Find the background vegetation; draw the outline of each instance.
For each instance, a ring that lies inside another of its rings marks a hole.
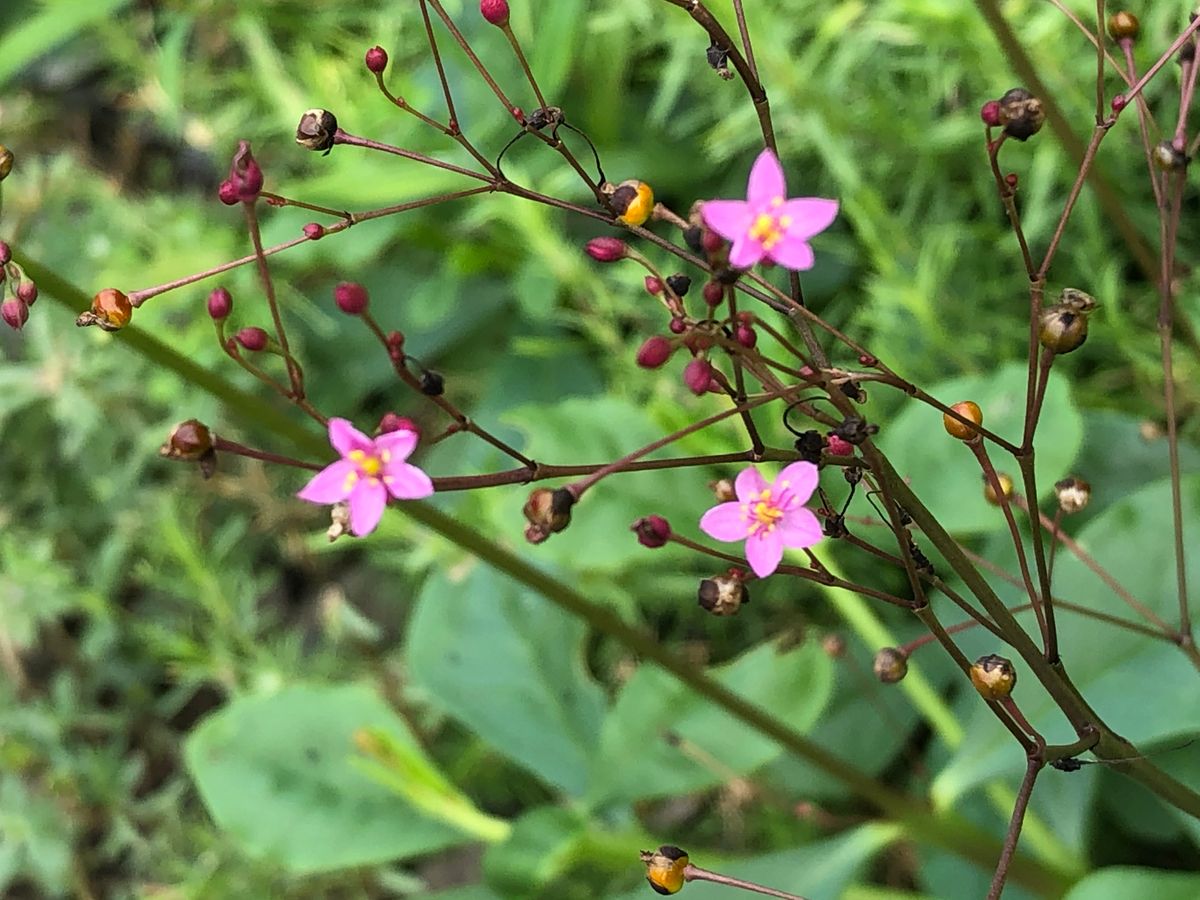
[[[818,898],[982,897],[991,873],[870,812],[860,797],[699,701],[625,649],[396,512],[368,540],[325,543],[323,512],[294,500],[297,473],[228,459],[211,482],[156,455],[174,422],[197,416],[227,437],[270,448],[280,438],[120,340],[72,326],[72,311],[42,299],[23,333],[0,332],[0,891],[15,897],[647,897],[635,851],[670,841],[699,861]],[[271,186],[312,202],[359,209],[454,189],[456,176],[346,148],[320,159],[291,140],[300,112],[325,105],[349,130],[457,161],[448,143],[387,105],[361,63],[367,46],[387,47],[391,88],[428,111],[441,103],[414,3],[9,1],[0,15],[0,138],[18,157],[5,191],[0,237],[89,294],[102,287],[142,288],[246,253],[244,228],[214,194],[237,138],[250,138]],[[1019,261],[987,170],[978,107],[1018,82],[973,3],[921,0],[826,3],[762,0],[748,11],[791,185],[797,193],[840,197],[844,215],[820,243],[806,291],[819,313],[945,400],[974,395],[998,421],[1023,388],[1027,303]],[[501,195],[386,220],[277,258],[275,270],[319,406],[368,426],[390,409],[435,428],[437,416],[399,386],[368,333],[333,309],[331,285],[348,277],[366,284],[385,327],[398,327],[470,412],[538,459],[567,463],[608,460],[699,415],[673,367],[651,375],[633,365],[634,349],[662,320],[630,270],[595,266],[580,251],[597,226]],[[693,601],[703,559],[639,547],[626,530],[636,516],[663,511],[686,534],[706,506],[712,470],[629,475],[597,489],[571,529],[534,549],[521,541],[523,487],[441,496],[432,501],[647,631],[860,768],[1002,836],[1023,760],[933,652],[916,656],[920,678],[886,690],[869,676],[874,650],[917,633],[908,617],[795,583],[764,586],[736,620],[708,619]],[[513,19],[545,91],[598,145],[610,178],[642,177],[674,208],[741,192],[759,131],[741,86],[717,79],[704,63],[705,36],[683,12],[656,0],[513,0]],[[1087,192],[1050,278],[1101,299],[1087,345],[1055,371],[1053,406],[1042,422],[1044,485],[1073,472],[1095,485],[1095,503],[1068,527],[1157,609],[1172,610],[1155,289]],[[1093,767],[1040,780],[1021,848],[1053,882],[1012,884],[1010,895],[1198,896],[1200,856],[1200,827],[1113,773]],[[1197,730],[1196,675],[1170,646],[1067,620],[1063,641],[1087,697],[1143,749],[1171,750]],[[977,477],[928,412],[876,388],[867,416],[886,425],[880,439],[946,523],[984,555],[1007,564],[1002,517],[978,500]],[[1013,0],[1002,8],[1078,135],[1091,128],[1095,55],[1051,4]],[[1044,246],[1076,170],[1050,132],[1007,151],[1031,242]],[[136,323],[189,358],[255,391],[219,352],[198,285],[147,303]],[[1158,232],[1133,121],[1122,121],[1097,166],[1149,246]],[[476,144],[496,152],[515,130],[455,52],[446,53],[464,127]],[[514,180],[588,202],[558,158],[527,140],[505,162]],[[1182,344],[1176,361],[1187,473],[1198,471],[1196,344]],[[460,437],[423,454],[420,464],[437,475],[499,469],[496,452]],[[494,71],[519,84],[505,46],[466,0],[445,2]],[[1144,65],[1178,33],[1188,2],[1132,4],[1142,21]],[[1107,609],[1116,601],[1068,558],[1055,571],[1063,595]],[[733,426],[691,440],[692,453],[742,449]],[[267,213],[267,242],[294,236],[310,214]],[[1196,748],[1161,757],[1178,778],[1200,783]],[[370,764],[351,741],[365,724],[384,763]],[[237,299],[257,296],[252,271],[224,279]],[[1178,301],[1195,322],[1200,296],[1189,270]],[[1174,68],[1150,90],[1151,106],[1176,94]],[[866,580],[894,578],[848,556],[839,563]],[[1196,234],[1184,228],[1179,259],[1195,260]],[[1065,739],[1049,705],[1030,714]],[[1194,535],[1200,481],[1186,481]],[[967,652],[998,649],[974,635]]]

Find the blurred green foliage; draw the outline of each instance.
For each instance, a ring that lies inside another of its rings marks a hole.
[[[297,473],[226,458],[211,482],[156,455],[173,422],[196,416],[230,438],[270,448],[270,429],[240,425],[211,397],[43,299],[22,334],[0,334],[0,891],[15,897],[647,897],[634,851],[668,840],[690,848],[700,863],[820,898],[967,897],[991,875],[864,814],[863,802],[514,583],[392,514],[370,540],[324,544],[322,512],[294,501]],[[398,203],[461,187],[456,175],[344,147],[325,159],[296,148],[291,133],[302,110],[324,105],[351,131],[467,165],[469,156],[380,97],[361,59],[376,42],[390,51],[389,87],[435,117],[443,105],[416,5],[202,0],[151,3],[9,0],[0,14],[0,138],[18,157],[4,190],[0,237],[85,289],[149,287],[248,252],[239,213],[216,203],[215,189],[238,138],[251,139],[272,190],[342,210]],[[813,309],[941,398],[976,389],[996,411],[1022,384],[1028,322],[1024,277],[986,165],[978,107],[1014,80],[974,5],[933,0],[762,0],[746,10],[793,192],[840,198],[843,211],[804,284]],[[399,386],[369,333],[333,309],[330,287],[343,278],[365,283],[383,327],[403,329],[409,351],[446,373],[450,394],[478,420],[546,463],[605,462],[718,407],[683,390],[675,364],[653,375],[632,366],[635,347],[664,323],[631,269],[595,266],[580,249],[597,224],[499,195],[384,219],[272,259],[314,404],[367,426],[392,409],[437,432],[438,416]],[[435,501],[642,626],[870,774],[957,808],[998,838],[1008,814],[985,798],[984,784],[1014,784],[1023,760],[932,653],[919,662],[968,736],[956,749],[935,735],[905,694],[870,681],[872,652],[810,586],[767,582],[736,620],[706,619],[690,600],[707,567],[675,546],[650,553],[626,532],[634,517],[661,511],[685,534],[711,498],[704,484],[731,471],[679,470],[613,478],[590,495],[571,529],[535,550],[521,545],[521,487],[442,496]],[[742,86],[717,79],[703,62],[707,38],[683,12],[657,0],[513,0],[512,20],[545,92],[597,144],[610,178],[642,177],[677,211],[699,198],[738,195],[761,139]],[[1085,288],[1101,300],[1086,346],[1056,366],[1039,459],[1042,486],[1072,471],[1096,485],[1078,537],[1166,614],[1171,596],[1155,289],[1086,190],[1069,225],[1049,285]],[[1116,861],[1073,887],[1070,900],[1200,894],[1195,876],[1156,870],[1198,866],[1200,831],[1112,772],[1045,773],[1032,803],[1049,836],[1027,829],[1023,850],[1071,876]],[[1064,617],[1064,648],[1086,694],[1130,738],[1168,749],[1196,730],[1195,676],[1169,645]],[[1011,561],[1000,517],[977,500],[976,476],[929,409],[874,385],[867,410],[905,475],[989,559]],[[1003,7],[1078,135],[1091,128],[1095,55],[1052,5],[1014,0]],[[1077,171],[1048,132],[1001,156],[1018,178],[1026,235],[1044,248]],[[255,389],[220,353],[198,284],[149,301],[136,322],[194,361]],[[1158,235],[1135,127],[1124,119],[1107,140],[1098,165],[1147,243]],[[498,152],[515,126],[439,30],[462,127],[478,146]],[[465,0],[444,3],[517,103],[534,106],[503,40]],[[524,140],[504,160],[516,181],[587,204],[586,191],[544,146]],[[458,435],[419,457],[433,474],[473,474],[507,465],[494,448]],[[1143,66],[1176,34],[1190,3],[1141,4]],[[1174,360],[1184,435],[1196,441],[1197,345],[1181,342]],[[1116,600],[1070,557],[1060,557],[1055,580],[1063,595],[1116,612]],[[253,271],[227,274],[238,325],[266,324]],[[732,421],[679,443],[681,455],[742,449]],[[264,214],[267,243],[290,239],[313,214],[289,208]],[[901,590],[899,577],[846,553],[838,561],[853,577]],[[1161,122],[1174,122],[1175,67],[1148,91]],[[1052,740],[1066,730],[1036,693],[1021,696]],[[1180,305],[1196,322],[1200,295],[1192,269],[1179,276]],[[900,641],[917,632],[905,616],[877,611]],[[759,416],[771,445],[789,444],[781,422]],[[1197,784],[1200,770],[1167,754],[1164,765]],[[835,634],[849,643],[844,657],[827,657],[820,641]],[[1184,228],[1179,259],[1195,260],[1197,235]],[[1187,481],[1190,523],[1199,521],[1194,479]],[[1200,454],[1185,446],[1185,469],[1200,470]]]

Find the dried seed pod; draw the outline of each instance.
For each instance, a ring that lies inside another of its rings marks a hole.
[[[999,100],[999,118],[1007,135],[1017,140],[1025,141],[1040,130],[1045,120],[1045,112],[1039,99],[1027,90],[1019,87],[1008,91]]]
[[[1119,42],[1123,40],[1133,41],[1137,39],[1140,29],[1140,22],[1133,13],[1122,10],[1111,15],[1107,21],[1107,30],[1112,39]]]
[[[685,882],[684,873],[689,864],[688,854],[680,848],[672,845],[664,845],[653,851],[641,851],[640,856],[641,860],[646,866],[646,878],[652,888],[658,893],[664,895],[674,894],[681,890]]]
[[[873,662],[873,672],[882,683],[891,684],[898,682],[906,676],[908,669],[907,663],[909,657],[902,649],[895,647],[885,647],[878,651]]]
[[[641,545],[652,549],[662,547],[667,543],[671,533],[670,523],[663,516],[651,515],[639,519],[632,524],[631,529],[637,536],[638,541]]]
[[[543,542],[552,534],[563,531],[570,524],[572,507],[576,501],[575,495],[566,488],[551,489],[539,488],[532,491],[522,511],[529,523],[525,531],[526,540],[535,544]]]
[[[991,654],[979,658],[970,669],[970,678],[980,695],[989,700],[999,700],[1008,697],[1015,686],[1017,678],[1016,671],[1010,660],[997,655]]]
[[[1074,288],[1066,288],[1060,293],[1059,303],[1044,310],[1039,320],[1039,340],[1043,347],[1057,354],[1069,353],[1083,345],[1088,335],[1088,319],[1098,304],[1091,295]]]
[[[1064,513],[1069,515],[1083,510],[1090,503],[1091,487],[1088,482],[1080,478],[1072,476],[1054,483],[1055,491],[1060,510]]]
[[[307,111],[303,114],[296,130],[296,142],[307,149],[318,152],[323,151],[327,154],[333,146],[338,126],[337,120],[333,113],[325,109],[315,108]]]
[[[650,219],[655,203],[653,191],[649,185],[641,181],[632,179],[621,182],[611,193],[612,208],[616,212],[618,221],[631,226],[640,226]]]
[[[701,607],[715,616],[729,616],[737,614],[741,607],[750,602],[750,595],[744,584],[743,575],[739,570],[732,569],[727,573],[702,580],[698,592],[698,602]]]
[[[175,426],[167,440],[160,449],[160,455],[169,459],[194,462],[198,463],[203,477],[207,479],[215,472],[217,456],[210,430],[205,424],[195,419],[189,419]]]

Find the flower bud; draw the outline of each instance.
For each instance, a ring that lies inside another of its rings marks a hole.
[[[11,259],[11,250],[10,246],[7,242],[0,240],[0,266],[7,266]],[[2,279],[2,273],[0,273],[0,279]]]
[[[385,70],[388,62],[388,54],[381,46],[376,46],[369,49],[366,53],[364,58],[366,67],[373,73],[380,74]]]
[[[39,294],[36,283],[26,278],[18,283],[16,287],[15,294],[17,298],[31,308],[35,303]]]
[[[725,240],[718,233],[705,229],[703,233],[701,241],[703,250],[710,255],[718,253],[725,245]]]
[[[855,456],[854,446],[835,434],[831,434],[826,441],[826,451],[833,456]]]
[[[127,325],[131,319],[133,307],[127,295],[119,290],[110,288],[101,290],[94,296],[90,310],[80,315],[76,321],[76,326],[83,327],[95,325],[106,331],[115,332]]]
[[[653,369],[662,366],[670,357],[674,350],[674,346],[670,340],[660,335],[654,335],[647,339],[638,350],[636,359],[639,366],[644,368]]]
[[[996,100],[989,100],[983,104],[980,110],[980,119],[987,125],[991,127],[999,126],[1001,123],[1000,102]]]
[[[976,439],[979,435],[977,428],[971,426],[948,414],[944,414],[943,419],[944,428],[950,436],[966,441]],[[951,406],[952,410],[976,426],[981,425],[983,420],[982,410],[977,403],[968,400],[959,402]]]
[[[664,895],[674,894],[681,890],[685,882],[684,873],[689,864],[688,854],[680,848],[669,845],[662,845],[655,851],[641,851],[640,859],[646,866],[646,878],[652,888],[658,893]]]
[[[1072,476],[1056,482],[1054,486],[1057,500],[1061,511],[1068,515],[1084,510],[1090,501],[1091,487],[1088,482],[1080,478]]]
[[[228,206],[233,206],[239,202],[238,192],[234,183],[228,179],[221,182],[218,189],[218,197],[221,203]]]
[[[398,361],[404,359],[404,354],[403,349],[405,341],[404,333],[394,330],[387,334],[386,339],[387,350],[391,359]]]
[[[616,237],[597,237],[588,241],[585,247],[586,253],[598,262],[609,263],[624,259],[628,253],[628,244]]]
[[[249,141],[240,140],[232,160],[227,182],[233,186],[233,191],[238,201],[245,202],[253,202],[260,195],[264,182],[264,174],[252,154]]]
[[[662,281],[655,276],[646,275],[644,281],[644,285],[647,292],[652,295],[657,295],[662,293],[664,286]]]
[[[167,440],[160,448],[160,455],[169,459],[198,463],[203,477],[207,479],[215,472],[217,456],[210,430],[206,425],[195,419],[189,419],[175,426]]]
[[[612,209],[616,212],[618,221],[629,226],[640,226],[650,219],[654,206],[654,194],[649,185],[637,180],[626,180],[616,187],[611,196]]]
[[[28,306],[17,297],[12,297],[0,303],[0,316],[7,325],[15,330],[20,331],[28,320],[29,314]]]
[[[1175,147],[1171,141],[1167,140],[1159,143],[1152,149],[1152,157],[1156,166],[1161,170],[1167,172],[1181,172],[1186,169],[1189,159],[1183,151]]]
[[[750,602],[750,595],[744,584],[742,572],[733,568],[727,573],[702,580],[698,590],[698,604],[712,615],[722,617],[736,615],[741,607]]]
[[[739,324],[736,328],[734,334],[735,341],[748,349],[755,347],[757,342],[757,332],[751,327],[744,324]]]
[[[999,700],[1008,697],[1015,686],[1017,674],[1010,660],[993,654],[980,657],[970,669],[970,678],[979,693],[987,700]]]
[[[908,669],[908,656],[903,649],[893,647],[885,647],[878,651],[873,662],[873,672],[882,683],[889,684],[897,683],[906,676]]]
[[[692,392],[698,396],[702,395],[710,390],[713,384],[713,366],[705,359],[698,357],[691,360],[684,369],[684,382]]]
[[[674,315],[669,322],[669,330],[674,334],[682,334],[686,332],[688,327],[686,321],[682,318]]]
[[[702,290],[702,295],[705,302],[709,307],[714,307],[720,304],[724,298],[725,290],[724,286],[720,282],[713,280],[706,282]]]
[[[0,145],[0,182],[7,178],[12,170],[14,162],[14,153],[3,145]]]
[[[305,236],[311,240],[318,240],[326,234],[324,226],[314,222],[308,223],[303,227],[302,231]]]
[[[349,315],[358,315],[365,311],[368,305],[368,292],[361,284],[354,282],[341,282],[334,287],[334,295],[335,303],[340,310]]]
[[[391,433],[404,430],[412,432],[420,438],[421,432],[419,426],[410,418],[398,415],[393,412],[387,412],[382,417],[377,428],[377,434]]]
[[[255,326],[249,326],[241,329],[234,335],[234,339],[245,349],[252,352],[258,352],[266,349],[269,343],[269,335],[263,328]]]
[[[1125,40],[1132,41],[1137,39],[1140,29],[1140,23],[1136,16],[1130,12],[1122,10],[1111,15],[1107,21],[1107,31],[1114,41],[1120,42]]]
[[[539,488],[532,491],[522,511],[529,523],[525,532],[526,539],[531,543],[536,544],[543,542],[552,534],[563,531],[570,523],[572,507],[576,501],[575,495],[566,488],[553,489]]]
[[[1013,479],[1005,473],[999,471],[996,476],[1005,501],[1013,497],[1014,484]],[[990,479],[984,475],[984,498],[990,505],[1000,506],[1002,501]]]
[[[296,142],[307,149],[314,151],[324,151],[327,155],[333,146],[338,128],[336,117],[330,111],[318,108],[306,111],[302,116],[296,131]]]
[[[498,27],[503,27],[508,24],[510,12],[507,0],[480,0],[480,13],[486,21]]]
[[[666,282],[667,285],[675,295],[682,298],[688,293],[691,283],[691,278],[681,273],[677,273],[667,277]]]
[[[225,287],[216,287],[209,295],[207,299],[207,308],[209,316],[216,321],[222,321],[232,313],[232,298],[230,293]]]
[[[1127,97],[1123,94],[1115,94],[1110,103],[1110,107],[1114,113],[1119,113],[1125,108],[1128,103]]]
[[[1015,139],[1025,141],[1040,130],[1045,120],[1045,112],[1040,101],[1024,88],[1013,88],[1004,94],[999,101],[1000,120],[1006,134]]]
[[[439,372],[432,370],[423,370],[419,377],[419,384],[421,392],[429,396],[441,396],[444,392],[444,378]]]
[[[658,548],[663,546],[668,542],[671,532],[669,522],[663,517],[656,515],[651,515],[637,519],[630,528],[637,535],[637,539],[640,544],[648,548]]]

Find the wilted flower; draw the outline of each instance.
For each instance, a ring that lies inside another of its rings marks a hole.
[[[381,518],[389,496],[398,499],[419,499],[431,495],[434,490],[431,480],[423,471],[405,461],[418,444],[418,434],[408,430],[389,432],[372,439],[356,429],[346,419],[332,418],[328,423],[330,443],[341,457],[317,474],[297,495],[304,500],[324,505],[348,500],[350,529],[355,535],[362,536],[374,530]]]
[[[746,200],[713,200],[702,203],[701,213],[705,223],[713,231],[732,242],[729,258],[731,266],[747,269],[765,258],[790,269],[807,270],[813,266],[814,254],[807,240],[830,226],[836,216],[839,206],[838,201],[818,198],[787,199],[784,172],[774,153],[768,149],[759,155],[750,173]]]

